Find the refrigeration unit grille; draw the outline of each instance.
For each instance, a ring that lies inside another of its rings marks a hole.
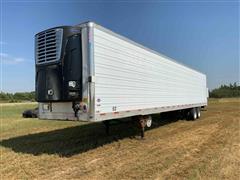
[[[57,28],[58,29],[53,29],[45,31],[42,32],[36,35],[35,40],[35,53],[36,63],[37,65],[42,64],[50,63],[59,61],[60,59],[61,54],[61,50],[63,34],[63,29]]]

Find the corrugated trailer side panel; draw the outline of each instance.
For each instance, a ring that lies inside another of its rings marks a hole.
[[[205,75],[166,58],[134,44],[105,31],[100,28],[94,27],[94,49],[95,79],[95,110],[96,114],[100,114],[136,110],[146,109],[160,107],[189,105],[190,104],[207,104],[206,89],[206,77]]]

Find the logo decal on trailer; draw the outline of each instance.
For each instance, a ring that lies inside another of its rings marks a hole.
[[[112,111],[116,111],[117,109],[116,105],[115,107],[114,105],[112,108]]]

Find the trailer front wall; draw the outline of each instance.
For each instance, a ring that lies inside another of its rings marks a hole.
[[[207,104],[206,89],[206,77],[205,75],[180,64],[170,60],[167,57],[159,55],[153,52],[106,31],[100,28],[94,28],[94,50],[95,84],[95,111],[97,115],[99,114],[112,113],[155,108],[160,107],[192,105],[196,104]]]

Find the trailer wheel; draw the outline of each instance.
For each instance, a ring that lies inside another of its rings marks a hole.
[[[199,106],[197,109],[197,118],[200,118],[201,116],[201,112]]]
[[[192,108],[191,110],[190,108],[189,115],[189,119],[192,120],[196,120],[197,118],[197,112],[196,108]]]
[[[146,125],[149,129],[151,127],[152,123],[152,117],[150,116],[148,116],[146,120]]]

